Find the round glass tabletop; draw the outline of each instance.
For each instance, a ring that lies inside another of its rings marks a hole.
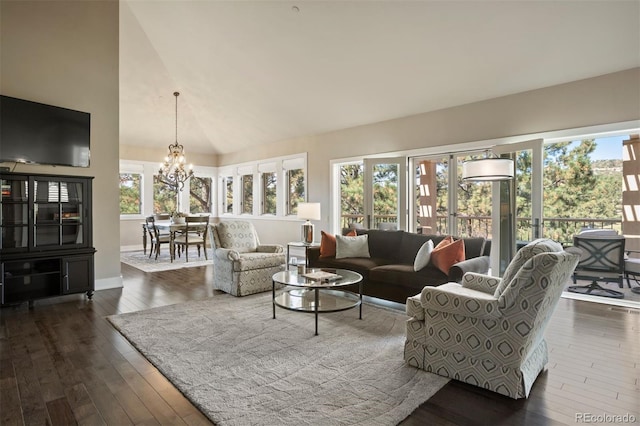
[[[333,288],[345,286],[358,283],[362,280],[362,276],[358,273],[353,271],[343,269],[317,268],[306,268],[305,273],[300,273],[296,270],[288,271],[281,271],[274,274],[272,278],[274,282],[290,286],[308,288]],[[329,279],[313,278],[323,276],[322,271],[331,275]]]

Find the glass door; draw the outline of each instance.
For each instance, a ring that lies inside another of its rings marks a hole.
[[[511,181],[505,181],[497,183],[500,195],[493,201],[496,212],[494,218],[500,225],[493,234],[495,244],[494,249],[499,255],[492,267],[501,274],[509,263],[518,248],[533,240],[542,237],[542,187],[543,139],[538,139],[509,145],[494,147],[493,152],[498,155],[510,157],[515,162],[515,179]]]
[[[393,158],[385,158],[365,159],[364,164],[364,212],[365,226],[370,229],[393,230],[406,229],[406,219],[407,215],[406,198],[406,157],[395,157]]]
[[[452,214],[452,222],[450,228],[450,234],[460,237],[480,237],[491,238],[492,231],[493,189],[492,183],[487,181],[472,181],[466,182],[462,180],[462,166],[463,162],[484,157],[484,153],[472,153],[465,155],[456,155],[455,160],[456,169],[451,170],[452,174],[450,177],[451,187],[457,190],[451,194]]]
[[[419,233],[440,235],[449,233],[451,220],[449,201],[449,170],[450,156],[442,157],[427,157],[413,158],[411,162],[411,168],[414,172],[414,181],[415,185],[413,193],[415,197],[412,201],[416,204],[410,209],[410,230]]]
[[[463,154],[432,157],[419,157],[411,159],[411,166],[415,173],[415,184],[411,209],[411,230],[422,234],[453,235],[464,237],[475,237],[480,236],[491,239],[492,231],[492,194],[493,188],[490,182],[463,182],[461,175],[462,162],[484,155],[479,153]]]

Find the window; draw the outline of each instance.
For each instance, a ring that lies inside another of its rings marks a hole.
[[[298,203],[305,201],[304,169],[300,168],[301,169],[294,169],[286,170],[287,194],[287,200],[286,215],[296,215]]]
[[[142,204],[141,189],[142,175],[137,173],[120,173],[120,215],[142,214]]]
[[[222,201],[222,213],[233,214],[233,176],[225,176],[222,180],[222,188],[224,189],[224,193]]]
[[[306,157],[304,153],[280,158],[272,158],[254,162],[226,166],[218,171],[220,179],[217,183],[219,189],[216,193],[216,201],[220,215],[255,215],[256,217],[277,218],[296,214],[298,203],[306,199]]]
[[[195,177],[195,176],[190,179],[189,185],[190,193],[190,213],[194,214],[201,213],[212,213],[211,195],[212,179],[209,177]]]
[[[359,163],[346,164],[340,165],[340,195],[341,219],[340,228],[347,228],[353,223],[365,225],[364,210],[364,162],[357,162]]]
[[[177,192],[174,188],[159,181],[157,175],[154,176],[153,193],[154,204],[153,213],[155,214],[172,212],[177,210]]]
[[[448,157],[431,158],[426,157],[422,158],[418,158],[413,162],[416,166],[415,185],[416,205],[416,229],[418,233],[431,234],[447,234],[449,229],[449,208],[448,204],[449,194],[448,176],[449,172],[448,167],[449,161]]]
[[[275,172],[267,172],[261,174],[262,180],[262,214],[276,215],[277,197],[277,177]]]
[[[242,188],[242,200],[241,207],[242,209],[241,214],[253,214],[253,175],[242,175],[241,180]]]
[[[544,144],[543,177],[543,236],[560,242],[565,245],[572,244],[574,235],[580,232],[582,228],[599,228],[612,229],[623,233],[623,215],[629,223],[635,222],[637,217],[635,209],[636,201],[623,207],[623,184],[629,185],[627,194],[636,200],[636,172],[630,172],[631,167],[623,175],[623,141],[630,136],[620,136],[585,139]],[[627,164],[631,164],[632,157],[629,157]],[[518,214],[519,219],[527,211]]]

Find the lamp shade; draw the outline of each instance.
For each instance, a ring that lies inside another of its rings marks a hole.
[[[307,220],[321,220],[321,203],[299,203],[297,207],[297,218]]]
[[[508,180],[514,178],[514,164],[513,160],[505,158],[483,158],[463,162],[462,167],[462,179],[468,181],[493,181]]]

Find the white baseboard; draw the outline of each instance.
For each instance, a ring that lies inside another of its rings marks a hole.
[[[577,300],[595,303],[605,304],[636,309],[640,309],[640,302],[629,300],[595,296],[586,295],[564,291],[562,294],[562,298]]]
[[[111,289],[118,288],[123,288],[123,282],[121,274],[120,276],[101,279],[95,280],[95,291]]]

